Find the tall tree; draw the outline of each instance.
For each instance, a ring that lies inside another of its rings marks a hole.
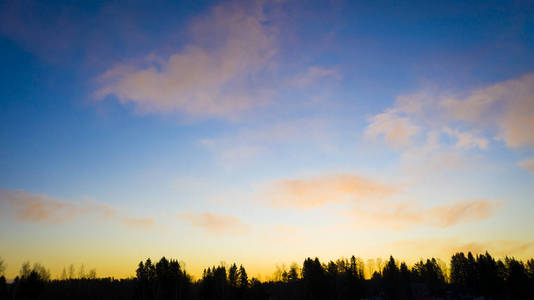
[[[237,287],[238,277],[238,269],[235,263],[231,265],[228,271],[228,278],[229,286],[233,288]]]
[[[239,277],[238,286],[241,288],[247,288],[249,284],[248,280],[248,276],[245,269],[242,265],[240,265],[239,272]]]

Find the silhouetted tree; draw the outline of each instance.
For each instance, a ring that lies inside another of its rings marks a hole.
[[[0,299],[8,299],[8,291],[6,279],[3,274],[2,276],[1,274],[0,279]]]
[[[50,272],[40,264],[23,263],[19,274],[12,283],[7,283],[4,277],[0,275],[0,299],[18,300],[23,299],[50,300],[65,300],[69,299],[86,300],[90,299],[109,300],[154,300],[159,299],[194,300],[210,299],[233,300],[264,300],[271,299],[275,300],[330,299],[341,300],[379,297],[389,299],[414,299],[428,297],[435,297],[453,299],[472,299],[482,295],[486,299],[534,299],[534,259],[530,259],[525,262],[507,257],[503,260],[495,260],[488,252],[478,255],[457,253],[451,257],[450,279],[451,283],[447,283],[446,269],[438,259],[433,258],[419,261],[411,269],[404,263],[399,263],[391,256],[384,264],[376,263],[383,267],[374,272],[369,280],[363,279],[365,267],[362,260],[354,256],[322,264],[318,258],[307,258],[301,267],[294,263],[289,269],[282,267],[280,273],[286,272],[286,276],[280,275],[275,281],[261,282],[255,278],[249,279],[244,267],[231,264],[228,269],[223,265],[215,266],[205,269],[201,278],[193,283],[178,261],[163,257],[154,265],[150,259],[139,262],[136,271],[136,278],[117,280],[110,278],[96,278],[96,272],[90,271],[79,278],[68,278],[67,268],[62,276],[63,280],[50,280]]]
[[[394,258],[391,255],[389,259],[382,271],[382,285],[385,292],[387,296],[394,298],[397,294],[398,287],[398,283],[400,279],[400,272],[396,262]]]
[[[528,299],[528,278],[524,264],[514,258],[505,257],[505,262],[507,270],[506,282],[508,287],[510,296],[514,299]]]
[[[298,280],[299,278],[299,268],[297,264],[298,263],[292,263],[290,266],[290,268],[288,274],[288,279],[289,281],[294,282]]]
[[[237,287],[238,277],[238,270],[236,265],[235,263],[231,265],[228,271],[228,280],[229,286],[233,288]]]
[[[46,282],[50,279],[50,273],[45,267],[38,263],[34,263],[33,268],[29,262],[24,262],[20,268],[19,275],[16,279],[15,290],[14,295],[16,299],[37,299],[41,293],[44,287]]]
[[[402,262],[400,265],[399,272],[399,286],[400,286],[398,298],[401,299],[410,299],[412,298],[411,287],[410,276],[411,278],[411,273],[406,264],[406,263]]]
[[[491,256],[487,251],[486,253],[478,256],[476,264],[476,273],[478,285],[477,294],[485,296],[485,297],[500,298],[502,297],[501,292],[504,285],[504,278],[503,274],[500,274],[497,263]]]
[[[304,280],[305,296],[304,294],[305,299],[326,299],[327,288],[324,271],[322,266],[318,258],[313,259],[307,258],[303,264],[302,272],[303,282]]]
[[[6,279],[4,276],[5,272],[6,266],[3,259],[0,256],[0,299],[7,299],[8,295]]]
[[[0,256],[0,276],[4,276],[5,274],[4,275],[6,267],[6,266],[4,261]]]
[[[470,252],[468,253],[468,257],[465,256],[463,252],[455,253],[451,258],[451,269],[450,280],[453,285],[461,292],[475,293],[474,284],[476,281],[475,263],[474,258]]]
[[[412,271],[417,281],[425,284],[429,291],[430,295],[444,295],[446,286],[445,277],[436,259],[432,258],[433,259],[427,259],[426,262],[421,261],[415,264]]]
[[[241,288],[247,288],[248,286],[248,276],[245,269],[241,264],[239,270],[239,275],[238,286]]]

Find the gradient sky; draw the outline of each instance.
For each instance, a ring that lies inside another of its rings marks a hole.
[[[187,270],[198,277],[203,268],[224,261],[242,263],[252,275],[268,278],[277,265],[301,262],[309,255],[324,260],[355,254],[365,259],[393,255],[411,263],[420,258],[434,256],[447,260],[454,251],[488,251],[497,256],[511,255],[521,258],[534,256],[534,221],[534,5],[528,1],[285,1],[147,1],[143,3],[88,1],[0,1],[0,255],[7,264],[6,277],[15,277],[23,261],[41,262],[56,276],[70,263],[96,269],[99,276],[132,277],[138,260],[171,256],[185,262]]]

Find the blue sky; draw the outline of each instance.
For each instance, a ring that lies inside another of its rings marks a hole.
[[[242,262],[256,275],[269,276],[277,263],[300,261],[307,255],[328,258],[356,254],[367,258],[395,254],[408,261],[427,255],[445,258],[456,250],[491,251],[498,255],[530,256],[534,250],[531,196],[534,179],[534,21],[532,4],[519,1],[376,2],[350,1],[160,1],[132,4],[117,2],[62,2],[2,1],[0,17],[0,141],[0,224],[9,229],[0,234],[0,256],[8,263],[7,277],[14,276],[23,260],[39,261],[49,265],[54,274],[70,263],[94,266],[100,274],[121,277],[132,275],[135,262],[149,256],[172,256],[186,261],[191,272],[198,275],[203,267],[221,261]]]

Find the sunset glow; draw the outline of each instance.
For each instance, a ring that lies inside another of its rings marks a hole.
[[[206,267],[222,262],[243,264],[250,275],[265,280],[272,277],[277,265],[301,264],[306,257],[319,257],[322,261],[355,255],[365,260],[394,256],[410,264],[424,257],[437,257],[448,263],[456,251],[486,252],[498,257],[531,258],[534,254],[534,5],[525,2],[425,1],[415,3],[378,1],[147,1],[143,4],[112,2],[0,1],[0,227],[0,257],[6,263],[5,278],[14,279],[24,261],[38,262],[49,268],[53,277],[59,277],[64,267],[95,269],[99,277],[133,278],[137,263],[145,258],[177,258],[196,279]]]

